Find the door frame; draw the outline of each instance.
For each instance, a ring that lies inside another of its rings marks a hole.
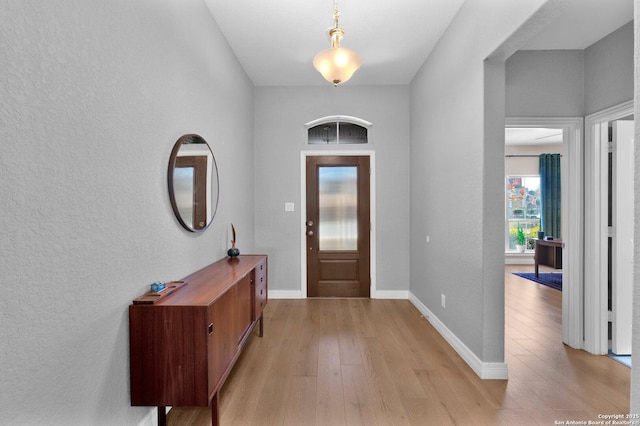
[[[564,117],[560,118],[546,117],[535,118],[529,117],[506,117],[505,122],[505,127],[516,128],[536,127],[545,128],[557,128],[563,130],[563,148],[564,154],[561,161],[563,194],[561,204],[562,214],[563,252],[563,278],[562,305],[562,341],[573,348],[582,349],[583,345],[584,325],[583,280],[584,260],[583,256],[584,238],[584,220],[583,197],[584,186],[583,171],[583,163],[584,153],[582,140],[584,119],[580,117]],[[567,246],[571,250],[564,250]]]
[[[607,250],[602,249],[604,243],[606,248],[607,231],[600,225],[608,220],[606,206],[602,206],[603,185],[606,184],[606,176],[602,177],[601,168],[605,148],[602,144],[599,132],[609,121],[614,121],[634,114],[634,101],[631,100],[586,116],[585,121],[585,259],[592,260],[585,263],[585,278],[584,282],[585,290],[585,326],[584,349],[592,354],[603,355],[608,354],[608,309],[607,305],[608,293],[607,288],[598,284],[602,275],[606,277],[607,271],[601,266],[606,263]]]
[[[307,298],[307,257],[306,219],[307,215],[306,206],[306,161],[308,156],[368,156],[370,161],[370,219],[371,223],[370,246],[370,299],[376,298],[376,218],[375,214],[376,210],[375,155],[375,151],[371,150],[346,150],[332,149],[326,150],[322,150],[305,150],[301,151],[300,160],[300,180],[301,184],[300,213],[300,224],[301,284],[300,290],[301,298]]]

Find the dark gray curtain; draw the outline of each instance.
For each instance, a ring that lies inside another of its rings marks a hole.
[[[561,233],[561,187],[560,154],[541,154],[539,158],[539,170],[541,186],[541,230],[548,236],[559,237]]]

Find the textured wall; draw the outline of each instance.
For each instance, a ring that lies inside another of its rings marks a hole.
[[[585,104],[584,115],[588,115],[630,100],[633,96],[634,90],[634,39],[633,22],[630,22],[587,48],[585,52]]]
[[[508,117],[576,117],[585,116],[630,100],[633,95],[633,23],[628,23],[584,50],[518,51],[506,60],[506,109]]]
[[[253,88],[201,0],[134,1],[82,1],[30,2],[1,0],[0,5],[0,125],[0,264],[2,291],[0,302],[0,423],[10,425],[56,424],[65,425],[138,425],[150,412],[150,408],[130,408],[127,308],[132,299],[145,292],[150,281],[178,279],[225,255],[230,220],[239,228],[239,247],[247,252],[253,250]],[[181,229],[172,214],[167,193],[166,172],[171,147],[181,134],[197,132],[209,141],[220,168],[220,207],[212,228],[196,236]]]
[[[584,115],[584,50],[555,50],[553,51],[518,51],[506,61],[506,116],[511,117],[579,117]]]
[[[305,150],[318,150],[325,147],[307,145],[307,133],[304,124],[315,119],[331,115],[346,115],[358,117],[373,123],[369,133],[370,144],[366,146],[346,145],[337,148],[375,150],[376,156],[377,290],[408,290],[409,190],[408,148],[409,136],[409,97],[408,86],[363,87],[345,85],[336,88],[328,84],[317,88],[258,87],[255,93],[256,179],[256,250],[270,253],[270,290],[301,290],[300,251],[301,225],[305,218],[300,218],[300,151]],[[284,201],[295,202],[296,212],[284,212]]]
[[[503,218],[504,132],[504,84],[504,64],[484,63],[486,59],[528,19],[544,1],[519,2],[467,0],[427,61],[411,83],[411,292],[453,332],[482,362],[504,362]],[[446,294],[446,309],[440,306],[440,294]]]

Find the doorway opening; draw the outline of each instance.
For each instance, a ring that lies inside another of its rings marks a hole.
[[[532,264],[535,243],[543,229],[542,225],[543,213],[547,214],[547,238],[554,237],[561,238],[559,218],[562,213],[558,200],[563,191],[559,182],[550,182],[545,187],[541,186],[541,181],[549,181],[546,176],[541,176],[541,155],[546,154],[563,155],[563,130],[558,128],[505,128],[505,135],[505,254],[511,263]],[[543,201],[546,197],[548,206],[543,210]],[[561,176],[561,169],[560,174],[552,176],[555,178]]]
[[[553,135],[561,131],[561,184],[562,190],[560,227],[562,234],[562,339],[565,344],[574,348],[582,348],[584,339],[582,270],[583,272],[583,219],[584,215],[583,206],[583,155],[582,140],[583,118],[506,118],[504,126],[508,129],[551,129]],[[522,255],[529,263],[533,264],[533,253],[526,253]],[[505,255],[505,263],[512,263],[509,255]],[[516,262],[523,262],[521,258]]]

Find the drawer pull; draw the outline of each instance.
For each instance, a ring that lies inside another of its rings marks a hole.
[[[212,335],[213,333],[213,323],[210,323],[208,326],[208,335]]]
[[[261,289],[260,292],[261,295],[263,295],[263,289]]]

